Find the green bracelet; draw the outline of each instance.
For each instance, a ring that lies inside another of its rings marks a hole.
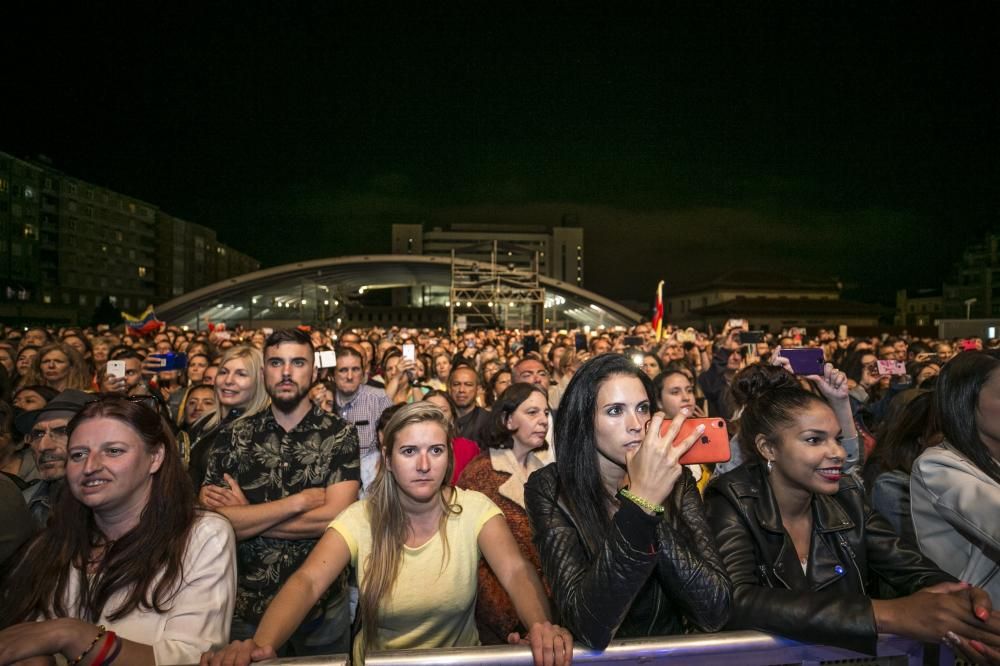
[[[627,488],[622,488],[619,492],[622,496],[629,500],[644,510],[653,512],[657,514],[663,514],[666,508],[662,505],[652,503],[647,500],[632,493]]]

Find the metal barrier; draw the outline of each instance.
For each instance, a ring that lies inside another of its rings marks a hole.
[[[814,666],[825,664],[896,666],[953,666],[954,659],[950,651],[894,635],[880,635],[877,657],[828,646],[801,643],[755,631],[739,631],[710,634],[616,640],[600,653],[579,646],[575,647],[573,662],[577,664],[682,664],[686,666],[771,666],[795,664]],[[452,648],[374,652],[369,654],[366,661],[367,666],[463,665],[526,666],[533,664],[530,649],[523,646],[482,646],[470,648]],[[347,655],[273,660],[267,664],[294,666],[347,666],[349,662]]]

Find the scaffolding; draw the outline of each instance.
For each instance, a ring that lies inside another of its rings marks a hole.
[[[466,326],[537,328],[541,326],[545,301],[545,289],[540,285],[538,252],[517,244],[503,243],[495,240],[451,250],[451,284],[448,303],[450,328],[454,331],[462,316]],[[489,262],[464,260],[459,255],[483,257],[488,249]],[[497,262],[503,256],[503,263]]]

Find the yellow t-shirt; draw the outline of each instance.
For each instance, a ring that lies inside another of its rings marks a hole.
[[[444,568],[444,545],[439,533],[418,548],[405,547],[397,581],[390,595],[381,601],[380,618],[374,649],[381,650],[476,646],[480,644],[474,615],[477,592],[477,567],[480,556],[477,540],[481,528],[492,517],[503,514],[491,500],[479,492],[455,488],[455,502],[462,507],[461,513],[451,515],[446,524],[449,557]],[[364,584],[364,564],[371,553],[372,536],[367,513],[368,500],[362,500],[345,509],[329,526],[343,537],[351,551],[351,564],[357,574],[359,588]],[[357,637],[354,648],[355,660],[363,638]],[[362,633],[372,629],[364,626]]]

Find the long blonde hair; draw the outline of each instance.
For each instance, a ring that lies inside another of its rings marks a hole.
[[[243,412],[234,422],[253,416],[270,406],[270,398],[267,393],[263,375],[263,357],[261,351],[249,345],[233,346],[226,350],[222,356],[219,365],[220,369],[231,360],[238,359],[245,361],[249,374],[254,380],[254,386],[253,393]],[[217,406],[215,412],[205,426],[205,430],[211,429],[223,420],[228,414],[228,407],[223,405],[219,399],[217,386],[216,391]]]
[[[26,376],[25,385],[48,385],[44,378],[41,366],[44,357],[54,351],[59,351],[65,355],[69,365],[69,369],[64,390],[71,389],[86,391],[92,391],[93,389],[89,366],[84,358],[76,349],[65,343],[57,342],[44,345],[38,351]]]
[[[443,510],[438,527],[445,547],[442,568],[446,565],[449,555],[446,527],[449,516],[460,513],[462,509],[455,501],[454,492],[448,497],[444,491],[452,477],[455,463],[452,442],[454,431],[450,419],[435,405],[422,401],[406,405],[393,415],[385,429],[382,450],[383,460],[369,490],[367,501],[367,513],[371,529],[372,551],[364,565],[364,579],[360,587],[359,607],[365,639],[361,647],[362,653],[374,644],[381,601],[391,593],[397,579],[403,550],[409,532],[409,519],[403,508],[395,479],[385,462],[391,458],[399,433],[407,427],[420,423],[430,422],[439,424],[446,435],[448,464],[439,495]]]

